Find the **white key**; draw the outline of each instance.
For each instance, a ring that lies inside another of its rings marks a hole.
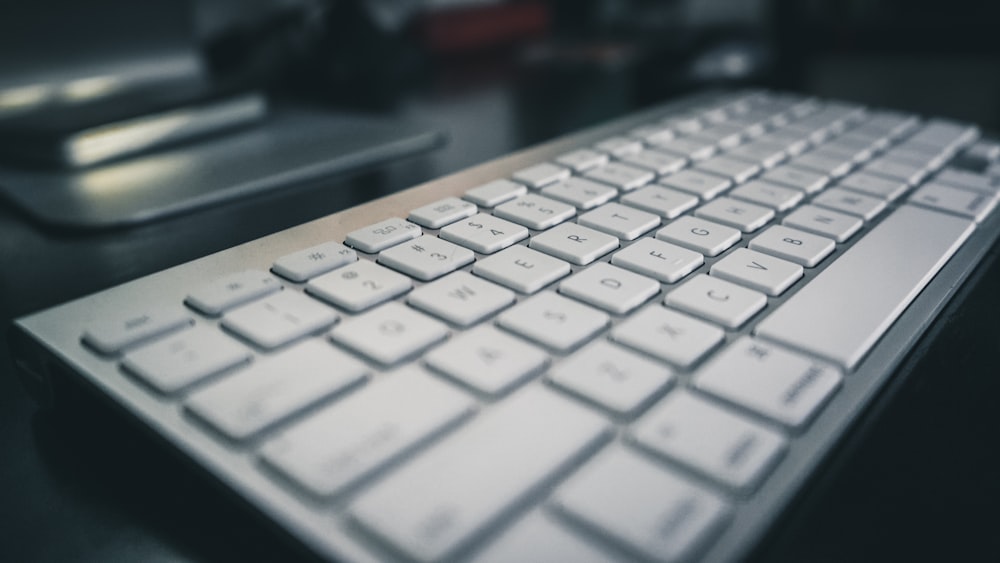
[[[284,291],[267,298],[235,309],[225,315],[221,323],[223,327],[265,349],[277,348],[300,338],[328,327],[337,321],[339,316],[333,309],[296,291]]]
[[[516,395],[470,423],[443,442],[362,494],[348,509],[355,520],[411,557],[423,561],[446,559],[489,529],[491,524],[533,494],[558,471],[603,440],[607,433],[606,424],[599,416],[545,389],[534,387]],[[510,460],[517,460],[517,471],[509,471]]]
[[[193,393],[185,403],[185,407],[195,415],[232,440],[244,440],[304,409],[360,382],[368,370],[364,364],[320,340],[308,340],[278,355],[267,357],[249,367]]]
[[[557,351],[568,351],[579,346],[604,329],[609,323],[610,319],[607,314],[551,292],[543,292],[521,302],[499,316],[497,322],[499,326]]]
[[[482,552],[472,559],[472,563],[508,563],[531,562],[538,563],[563,561],[577,563],[615,563],[616,558],[608,554],[579,534],[570,532],[564,527],[555,523],[551,517],[540,511],[532,513],[518,522],[498,539],[486,547]]]
[[[783,211],[791,208],[798,204],[803,198],[803,192],[791,188],[785,187],[762,180],[755,180],[739,186],[728,193],[730,197],[769,207],[778,211]]]
[[[651,185],[626,194],[621,198],[621,202],[630,206],[659,215],[664,218],[672,219],[697,205],[699,198],[693,195],[657,185]]]
[[[494,209],[494,214],[498,217],[506,219],[535,230],[544,230],[563,222],[573,217],[576,212],[573,206],[545,197],[535,194],[529,194],[516,200],[502,204]]]
[[[660,219],[656,215],[617,203],[608,203],[579,217],[578,223],[604,232],[623,240],[633,240],[660,225]]]
[[[570,265],[566,262],[520,245],[516,245],[495,255],[476,262],[471,271],[475,274],[525,294],[533,293],[569,274],[571,270]]]
[[[619,247],[619,242],[617,238],[574,223],[565,223],[547,232],[536,235],[529,242],[529,247],[546,253],[578,265],[586,265]]]
[[[812,200],[813,204],[859,217],[866,221],[871,220],[885,209],[887,203],[882,199],[843,189],[835,186],[821,193]]]
[[[708,256],[716,256],[741,240],[741,234],[739,230],[702,219],[689,216],[683,216],[666,225],[656,233],[656,238],[677,244]]]
[[[621,161],[631,165],[650,170],[659,175],[667,174],[679,171],[687,165],[687,159],[669,153],[653,150],[644,150],[635,154],[622,157]]]
[[[328,242],[305,249],[279,258],[272,266],[273,272],[293,282],[304,282],[312,278],[358,260],[357,252],[337,242]]]
[[[750,489],[761,480],[785,448],[785,440],[780,433],[731,412],[684,390],[671,392],[663,401],[656,405],[633,426],[630,436],[643,447],[693,468],[734,489],[745,491]]]
[[[732,186],[732,182],[726,178],[693,169],[686,169],[662,179],[658,182],[665,186],[696,195],[703,200],[710,200]]]
[[[213,328],[197,326],[124,354],[123,368],[137,376],[150,386],[163,393],[172,393],[210,376],[244,363],[251,359],[251,354],[246,348]]]
[[[834,239],[838,242],[844,242],[859,230],[863,225],[863,219],[811,205],[804,205],[783,218],[782,224],[791,227]]]
[[[944,211],[971,218],[978,222],[982,222],[985,218],[996,206],[1000,194],[959,188],[932,181],[920,186],[910,197],[908,201],[927,207]]]
[[[127,313],[123,315],[114,313],[110,317],[89,324],[83,333],[83,341],[92,348],[103,354],[115,354],[129,347],[148,340],[189,326],[193,321],[192,317],[181,307],[166,308]]]
[[[343,322],[331,331],[330,335],[333,340],[352,349],[362,355],[384,365],[390,365],[417,354],[447,337],[448,333],[447,326],[396,302],[390,302],[359,317]]]
[[[917,164],[896,159],[881,157],[871,161],[861,169],[865,172],[891,179],[901,180],[912,186],[918,185],[927,175],[928,171],[924,164]]]
[[[618,195],[617,190],[607,185],[591,181],[580,177],[574,176],[565,180],[546,187],[540,192],[545,196],[570,204],[580,209],[590,209],[608,201]]]
[[[190,293],[185,300],[186,304],[208,315],[216,316],[232,308],[269,295],[282,289],[280,282],[269,273],[256,270],[250,270],[228,275],[202,285]]]
[[[414,283],[410,278],[366,260],[362,260],[350,265],[311,280],[306,287],[307,292],[326,301],[352,312],[358,312],[409,291]]]
[[[844,177],[839,183],[838,186],[869,195],[881,198],[890,201],[894,200],[904,193],[909,187],[908,183],[898,180],[894,180],[860,172]]]
[[[658,280],[667,283],[674,283],[699,267],[704,261],[703,256],[698,253],[666,242],[651,238],[645,238],[614,254],[611,258],[611,263],[615,265]]]
[[[703,141],[689,137],[682,137],[666,141],[651,143],[658,149],[667,151],[692,160],[703,160],[709,158],[718,150],[714,143]]]
[[[714,157],[696,164],[697,169],[726,178],[736,184],[746,182],[761,171],[761,167],[755,163],[750,163],[723,155]]]
[[[569,169],[552,163],[541,163],[515,172],[511,177],[516,181],[524,184],[536,189],[549,184],[568,178],[571,172]]]
[[[580,149],[561,155],[555,159],[558,164],[571,168],[574,172],[581,173],[587,170],[601,166],[609,162],[609,158],[607,154],[587,149]]]
[[[780,147],[790,156],[795,156],[801,154],[807,150],[810,144],[808,136],[788,130],[778,129],[765,134],[758,138],[760,141]]]
[[[630,130],[628,135],[641,140],[646,143],[653,143],[667,141],[674,138],[674,133],[669,127],[662,125],[643,125]]]
[[[835,250],[836,245],[835,240],[782,226],[776,225],[769,228],[751,240],[748,245],[750,249],[760,251],[795,263],[805,267],[814,267]]]
[[[470,326],[514,302],[516,296],[513,292],[478,278],[466,272],[455,272],[446,277],[418,288],[408,296],[407,302],[411,305],[444,320],[460,326]]]
[[[789,161],[789,165],[793,167],[803,169],[824,175],[833,178],[837,178],[845,175],[852,169],[853,165],[851,159],[835,155],[828,152],[821,152],[817,150],[803,154]]]
[[[808,171],[789,166],[782,166],[765,172],[760,179],[797,189],[807,193],[814,193],[822,189],[828,184],[830,179],[827,175],[816,172]]]
[[[726,153],[728,156],[759,165],[765,169],[772,168],[780,163],[788,157],[787,152],[779,145],[770,143],[765,141],[749,143],[738,147]]]
[[[664,303],[732,329],[738,328],[766,306],[767,300],[765,294],[704,274],[699,274],[666,295]]]
[[[365,253],[375,253],[405,241],[421,236],[422,232],[418,225],[395,217],[349,233],[344,243]]]
[[[693,137],[703,140],[713,142],[724,148],[730,148],[738,145],[744,138],[744,127],[732,124],[723,123],[702,130],[694,134]]]
[[[722,499],[709,490],[679,477],[660,466],[619,447],[614,447],[593,460],[556,491],[552,502],[557,509],[596,528],[642,557],[664,562],[687,561],[707,542],[713,537],[728,515],[728,507]]]
[[[471,189],[466,192],[463,197],[474,204],[485,207],[493,207],[501,203],[512,200],[527,193],[527,187],[521,184],[505,179],[498,179]]]
[[[425,360],[428,366],[488,395],[498,395],[506,392],[542,370],[548,362],[548,356],[545,352],[491,326],[483,325],[463,334],[426,355]]]
[[[469,218],[447,226],[441,229],[438,236],[443,239],[466,247],[483,254],[492,254],[530,236],[528,230],[522,226],[482,213],[480,213]]]
[[[648,359],[603,340],[588,346],[549,370],[549,379],[560,387],[603,407],[618,415],[629,416],[645,406],[672,381],[673,376],[670,370]]]
[[[459,391],[416,368],[409,367],[382,378],[355,393],[324,408],[265,443],[262,449],[262,457],[266,464],[315,496],[328,497],[337,494],[471,414],[473,402]]]
[[[774,217],[775,213],[773,209],[725,197],[721,197],[704,204],[695,210],[695,215],[702,218],[711,220],[740,230],[744,232],[752,232],[762,227]]]
[[[658,305],[648,307],[614,328],[611,333],[612,339],[683,368],[692,366],[722,342],[725,336],[725,331],[715,326]]]
[[[474,261],[475,257],[473,252],[468,249],[429,235],[425,235],[408,242],[380,252],[378,258],[379,263],[424,281],[435,279]]]
[[[641,151],[643,147],[641,142],[630,138],[619,136],[608,138],[596,144],[594,149],[619,157],[637,153]]]
[[[954,168],[947,168],[942,170],[934,177],[934,181],[940,183],[955,187],[992,193],[996,192],[1000,187],[1000,181],[993,179],[987,174],[980,174],[966,171]],[[988,146],[993,148],[1000,152],[1000,143],[995,143]],[[987,146],[984,144],[976,146]]]
[[[777,296],[781,294],[802,277],[804,271],[801,265],[790,262],[751,250],[741,248],[735,250],[724,258],[712,265],[710,275],[737,283],[772,296]]]
[[[653,172],[620,162],[612,162],[601,167],[589,171],[585,174],[587,178],[613,186],[619,190],[624,191],[634,190],[651,182],[656,177]]]
[[[435,229],[473,215],[478,211],[475,204],[453,197],[449,197],[411,211],[408,217],[409,220],[424,227]]]
[[[838,369],[745,335],[717,355],[698,371],[693,380],[697,388],[757,412],[779,423],[793,428],[802,426],[813,416],[839,386],[842,378]]]
[[[603,262],[601,262],[579,272],[560,283],[559,292],[575,298],[614,314],[624,314],[637,307],[659,292],[660,286],[657,281]]]

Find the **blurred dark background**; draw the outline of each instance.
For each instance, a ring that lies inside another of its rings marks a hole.
[[[438,151],[189,213],[156,223],[108,232],[64,232],[39,223],[0,201],[0,320],[4,321],[285,228],[682,94],[710,87],[776,88],[976,122],[987,131],[1000,130],[1000,3],[984,0],[437,0],[93,0],[86,2],[37,0],[0,5],[0,146],[16,144],[37,133],[49,140],[87,128],[247,92],[265,92],[273,107],[315,107],[421,121],[446,131],[452,141]],[[770,561],[998,560],[1000,549],[995,530],[1000,474],[995,429],[1000,428],[1000,384],[990,359],[1000,344],[995,326],[1000,275],[994,248],[991,261],[908,366],[907,383],[854,435],[805,501],[757,556]],[[5,342],[0,354],[0,561],[283,560],[300,554],[133,428],[92,398],[76,397],[56,410],[38,409],[15,380]],[[22,161],[0,150],[0,166],[23,167]]]

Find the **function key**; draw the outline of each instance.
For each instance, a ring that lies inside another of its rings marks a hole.
[[[411,211],[407,219],[426,228],[436,229],[477,213],[476,205],[454,197],[449,197]]]
[[[546,185],[568,178],[572,172],[567,168],[550,163],[541,163],[515,172],[512,177],[515,181],[523,183],[532,188],[540,188]]]
[[[345,241],[347,245],[367,253],[375,253],[405,241],[421,236],[422,232],[419,226],[403,219],[394,217],[358,230],[349,233]]]
[[[467,200],[477,205],[485,207],[493,207],[499,204],[519,197],[527,193],[527,189],[524,185],[505,179],[498,179],[471,189],[467,191],[463,197]]]

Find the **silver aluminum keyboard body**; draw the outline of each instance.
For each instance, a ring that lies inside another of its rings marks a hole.
[[[899,115],[792,97],[753,92],[701,95],[630,116],[19,319],[15,353],[28,371],[74,377],[113,402],[310,550],[334,560],[509,560],[530,555],[570,560],[737,560],[751,552],[885,385],[914,344],[1000,234],[996,181],[939,167],[976,140],[975,129],[920,121],[904,133],[858,148],[868,120]],[[505,224],[528,224],[530,238],[508,237],[520,254],[477,271],[477,264],[504,251],[468,252],[468,228],[454,237],[436,236],[448,224],[480,221],[459,201],[463,197],[485,214],[506,203]],[[613,231],[613,213],[595,214],[586,228],[575,219],[602,205],[619,205],[649,180],[639,162],[661,167],[660,186],[675,190],[662,210],[647,200],[626,231]],[[635,143],[641,148],[715,144],[683,169],[734,176],[691,207],[683,197],[710,188],[697,173],[671,185],[679,152],[635,158]],[[571,189],[575,203],[546,204],[544,189],[572,173],[620,191],[610,203],[589,201],[586,182]],[[821,213],[752,241],[839,183],[867,198],[842,197]],[[787,173],[770,143],[740,151],[744,161],[726,154],[759,138],[788,143],[784,163],[799,159],[804,138],[812,149],[856,132]],[[587,253],[531,241],[544,232],[601,235]],[[914,150],[942,140],[941,132],[957,134],[927,173],[913,168]],[[536,255],[546,255],[546,278],[535,284],[517,278],[516,264]],[[672,248],[675,271],[660,271],[638,252],[612,257],[638,243],[650,253]],[[714,241],[699,252],[665,228],[677,220]],[[649,338],[645,326],[675,329],[689,337],[676,351]],[[198,370],[164,369],[172,350],[193,346]],[[475,357],[458,344],[511,351],[517,358],[501,365]],[[761,184],[734,194],[733,205],[712,204],[752,178],[786,178],[778,191]],[[470,290],[481,298],[465,312],[441,306],[442,296]],[[253,422],[225,399],[258,395]],[[441,256],[443,269],[413,268],[411,261],[429,251]],[[323,460],[322,438],[344,441],[340,456]],[[430,288],[453,269],[467,276],[436,292]],[[780,266],[758,281],[740,275],[768,264]],[[377,306],[360,294],[366,281],[378,287]],[[824,107],[851,116],[823,126]],[[812,312],[830,322],[828,340],[812,323]],[[545,331],[556,316],[573,321],[565,331]],[[182,341],[192,330],[212,332],[198,344]],[[858,170],[888,170],[897,176],[856,177]],[[376,259],[393,271],[366,279]],[[782,251],[781,241],[802,232],[801,244]],[[201,289],[214,280],[228,280],[223,293]],[[734,371],[761,378],[758,385],[732,379]],[[321,275],[310,271],[310,261],[334,264]],[[618,301],[609,284],[628,292],[628,301]],[[918,187],[893,186],[926,175]],[[115,317],[132,321],[126,326],[108,326]],[[505,193],[532,203],[520,208]]]

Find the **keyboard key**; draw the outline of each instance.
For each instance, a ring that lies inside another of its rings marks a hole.
[[[607,314],[551,292],[543,292],[520,303],[498,316],[497,324],[503,328],[557,351],[565,352],[577,347],[593,337],[607,326],[610,320]]]
[[[788,164],[792,167],[803,169],[829,177],[836,178],[846,175],[852,169],[853,165],[849,159],[827,153],[822,153],[817,150],[805,153],[790,160]]]
[[[498,539],[477,556],[472,559],[473,563],[551,562],[562,561],[578,563],[614,563],[617,558],[606,553],[579,534],[569,532],[566,528],[555,523],[551,517],[539,510],[524,518],[508,530]]]
[[[844,242],[860,229],[863,225],[863,221],[859,218],[849,215],[811,205],[806,205],[797,209],[785,217],[781,224],[823,236],[832,238],[838,242]]]
[[[409,367],[375,381],[370,385],[310,415],[306,419],[267,441],[262,448],[262,458],[268,467],[289,479],[310,494],[320,497],[336,495],[460,421],[472,413],[474,403],[459,391],[433,378],[420,369]]]
[[[447,226],[441,229],[438,236],[443,239],[466,247],[482,254],[492,254],[530,236],[528,230],[524,227],[487,214],[480,213],[464,220]]]
[[[307,284],[306,289],[308,293],[351,312],[359,312],[387,300],[407,292],[412,288],[413,283],[408,277],[366,260],[362,260],[314,279]]]
[[[495,255],[479,261],[474,264],[472,272],[476,275],[480,276],[525,294],[534,293],[548,285],[569,274],[571,270],[570,265],[566,262],[520,245],[515,245]]]
[[[454,222],[474,215],[477,211],[476,205],[454,197],[449,197],[411,211],[407,218],[412,222],[427,228],[437,229]]]
[[[624,191],[634,190],[651,182],[655,178],[655,174],[645,169],[618,162],[612,162],[604,166],[592,170],[584,174],[587,178],[613,186],[619,190]]]
[[[586,265],[619,247],[619,242],[617,238],[574,223],[566,223],[544,233],[534,236],[529,243],[529,247],[543,252],[578,265]]]
[[[668,219],[672,219],[692,208],[699,202],[698,197],[672,189],[656,185],[651,185],[626,194],[620,198],[622,203],[660,216]]]
[[[674,138],[674,132],[669,127],[662,125],[644,125],[633,129],[628,132],[629,136],[636,138],[648,144],[658,142],[667,141]]]
[[[764,141],[756,141],[738,147],[726,153],[727,156],[749,162],[760,166],[765,169],[772,168],[782,162],[788,157],[787,153],[781,146]]]
[[[595,145],[595,149],[612,155],[616,157],[622,157],[631,154],[639,153],[643,148],[642,143],[638,140],[620,136],[615,137],[611,137],[600,142]]]
[[[834,251],[837,243],[832,239],[800,231],[776,224],[751,240],[748,245],[750,249],[763,252],[795,263],[805,267],[813,267]]]
[[[499,217],[535,230],[544,230],[570,219],[576,214],[575,207],[552,199],[534,194],[529,194],[516,200],[502,204],[494,209],[494,214]]]
[[[569,177],[571,172],[568,168],[550,163],[541,163],[515,172],[511,177],[517,182],[522,183],[532,188],[540,188],[546,185],[551,184]]]
[[[803,266],[751,250],[739,248],[711,266],[710,275],[727,280],[773,296],[780,295],[803,276]]]
[[[365,365],[321,340],[308,340],[278,355],[267,357],[249,367],[193,393],[185,403],[185,408],[231,440],[244,440],[304,409],[360,382],[368,370]]]
[[[688,560],[717,533],[728,514],[728,507],[722,499],[709,490],[679,477],[663,468],[620,447],[613,447],[585,466],[556,491],[552,504],[561,512],[598,530],[644,558],[667,562]]]
[[[744,131],[744,127],[737,125],[731,125],[726,123],[722,123],[704,129],[692,135],[692,137],[709,142],[712,142],[723,148],[730,148],[739,145],[745,137]]]
[[[612,264],[658,280],[667,283],[674,283],[698,268],[704,261],[703,256],[696,252],[662,241],[651,238],[644,238],[614,254],[611,259]]]
[[[909,201],[923,206],[948,212],[974,219],[977,223],[982,222],[989,213],[996,207],[1000,193],[990,193],[953,187],[933,181],[927,183],[920,187],[910,196]]]
[[[527,190],[526,186],[506,179],[498,179],[467,191],[463,197],[474,204],[485,207],[493,207],[502,203],[509,201],[526,194]]]
[[[623,240],[633,240],[660,225],[660,220],[658,216],[617,203],[608,203],[579,217],[578,224],[599,230]]]
[[[457,269],[474,261],[475,257],[473,251],[429,235],[424,235],[404,244],[399,245],[379,253],[377,262],[389,267],[424,281],[432,280]]]
[[[559,292],[614,314],[624,314],[637,307],[659,292],[660,286],[658,282],[650,278],[601,262],[577,273],[560,283]]]
[[[262,348],[271,349],[285,345],[303,337],[321,330],[335,323],[340,317],[333,309],[296,291],[283,291],[265,299],[245,305],[226,314],[221,323],[223,327]]]
[[[560,470],[605,439],[608,427],[599,416],[547,390],[536,387],[520,393],[470,423],[443,442],[362,494],[348,509],[355,521],[415,559],[427,561],[447,558],[488,530],[490,525],[533,494]],[[510,471],[508,463],[517,459],[518,471]]]
[[[859,217],[866,221],[870,221],[885,209],[887,203],[882,199],[835,187],[827,190],[817,196],[812,200],[813,204]]]
[[[671,393],[635,424],[630,435],[642,447],[693,468],[734,489],[747,491],[760,481],[785,448],[785,439],[777,432],[729,411],[684,390],[679,390]]]
[[[769,208],[725,197],[721,197],[704,204],[695,210],[695,216],[711,220],[740,230],[744,232],[752,232],[766,225],[774,216],[774,210]]]
[[[851,190],[873,196],[881,198],[888,201],[893,201],[901,195],[909,188],[908,184],[902,181],[889,179],[861,172],[857,172],[844,178],[839,182],[838,186]]]
[[[177,307],[128,313],[90,323],[84,331],[83,340],[86,344],[100,353],[108,355],[115,354],[129,347],[162,335],[168,334],[192,324],[193,320],[189,314],[181,308]]]
[[[611,333],[611,338],[615,341],[646,353],[685,369],[691,367],[723,341],[725,336],[725,331],[713,325],[658,305],[648,307],[614,328]]]
[[[786,186],[808,193],[814,193],[825,187],[829,182],[829,176],[819,173],[802,170],[789,166],[781,166],[768,171],[763,174],[760,179]]]
[[[207,315],[217,316],[232,308],[269,295],[282,289],[280,282],[269,273],[256,270],[250,270],[228,275],[203,285],[199,287],[189,294],[185,300],[186,304]]]
[[[723,155],[714,157],[710,159],[700,162],[695,165],[697,169],[725,178],[736,184],[746,182],[761,171],[761,167],[755,163],[750,163]]]
[[[330,336],[336,342],[345,346],[362,355],[384,365],[391,365],[425,350],[448,336],[447,326],[396,302],[390,302],[361,316],[343,322],[331,331]]]
[[[703,160],[708,158],[717,152],[717,147],[714,143],[689,137],[681,137],[666,141],[660,141],[652,143],[657,149],[673,153],[691,160]]]
[[[354,231],[347,235],[345,243],[350,246],[364,252],[373,254],[395,245],[420,236],[422,232],[419,226],[408,221],[394,217],[367,227]]]
[[[417,308],[458,326],[469,326],[478,322],[514,302],[516,296],[513,292],[478,278],[466,272],[455,272],[448,276],[418,288],[408,296],[407,302]]]
[[[328,242],[305,249],[279,258],[272,266],[273,272],[291,281],[300,283],[330,271],[358,260],[357,252],[337,242]]]
[[[605,165],[609,162],[609,158],[607,154],[587,149],[579,149],[562,155],[556,158],[556,162],[561,165],[571,168],[574,172],[581,173],[593,168]]]
[[[741,234],[739,230],[691,216],[684,216],[664,226],[656,234],[656,238],[677,244],[709,256],[716,256],[741,240]]]
[[[215,329],[200,325],[126,353],[122,364],[125,369],[161,393],[173,393],[206,378],[245,363],[251,359],[251,354],[245,347]]]
[[[730,197],[768,207],[779,211],[783,211],[791,208],[798,204],[803,198],[803,192],[791,188],[785,187],[762,180],[754,180],[739,186],[728,193]]]
[[[987,174],[980,174],[954,168],[946,168],[938,173],[934,178],[935,182],[955,187],[992,193],[997,192],[1000,187],[1000,181],[993,179]],[[1000,153],[1000,143],[989,145],[995,147]]]
[[[687,165],[687,159],[666,152],[662,152],[649,149],[635,154],[622,157],[621,161],[634,166],[652,171],[659,175],[669,174],[680,170]]]
[[[681,310],[732,329],[738,328],[766,306],[767,300],[765,294],[704,274],[699,274],[667,294],[664,303]]]
[[[692,169],[687,169],[662,179],[658,182],[667,187],[693,194],[704,200],[712,199],[730,187],[733,183],[726,178]]]
[[[928,173],[926,165],[882,157],[871,161],[862,167],[861,171],[893,180],[901,180],[912,186],[915,186],[921,183]]]
[[[581,209],[590,209],[610,200],[618,195],[617,190],[609,186],[575,176],[544,188],[541,192],[544,196],[564,202]]]
[[[693,381],[697,388],[757,412],[777,422],[792,428],[800,427],[813,417],[841,383],[842,376],[836,368],[745,335],[713,358],[696,373]]]
[[[428,366],[485,394],[494,396],[505,393],[528,378],[540,372],[548,364],[548,354],[541,350],[489,325],[483,325],[461,335],[431,352],[424,358]]]
[[[549,379],[558,386],[622,416],[630,416],[651,402],[672,380],[673,376],[670,370],[648,359],[603,340],[590,345],[549,370]]]

